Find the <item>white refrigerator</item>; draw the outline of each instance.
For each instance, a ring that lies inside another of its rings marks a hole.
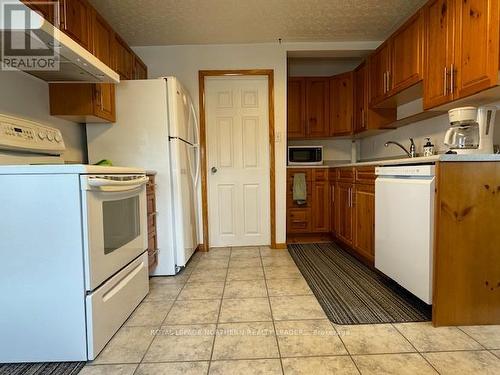
[[[123,81],[116,86],[116,122],[112,124],[86,124],[89,162],[95,163],[103,159],[109,159],[117,166],[133,166],[156,171],[156,205],[158,252],[158,265],[152,275],[173,275],[186,265],[199,243],[198,208],[198,182],[200,177],[199,146],[198,148],[199,132],[196,113],[190,95],[175,77],[167,77],[158,79],[146,80]]]

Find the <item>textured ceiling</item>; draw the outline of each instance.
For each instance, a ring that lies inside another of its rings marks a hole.
[[[315,41],[372,41],[385,39],[391,31],[426,1],[424,0],[119,0],[91,0],[92,3],[129,44],[134,46],[151,45],[206,44],[274,42],[281,38],[284,42]]]

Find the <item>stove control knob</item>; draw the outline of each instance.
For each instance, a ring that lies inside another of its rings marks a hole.
[[[58,133],[55,134],[55,139],[57,143],[60,143],[62,140],[62,138],[60,134]]]
[[[38,133],[38,137],[42,140],[44,140],[46,137],[46,133],[43,131],[39,131]]]
[[[53,142],[54,138],[54,137],[53,133],[49,133],[51,132],[47,133],[47,139],[52,142]]]

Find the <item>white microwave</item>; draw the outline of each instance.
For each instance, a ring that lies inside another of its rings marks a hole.
[[[312,165],[323,165],[323,146],[288,146],[288,165],[305,165],[303,166]]]

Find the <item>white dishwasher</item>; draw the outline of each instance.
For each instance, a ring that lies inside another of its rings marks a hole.
[[[435,165],[415,165],[413,166],[392,166],[376,168],[375,199],[375,267],[403,287],[428,304],[432,304],[432,283],[435,187]]]

